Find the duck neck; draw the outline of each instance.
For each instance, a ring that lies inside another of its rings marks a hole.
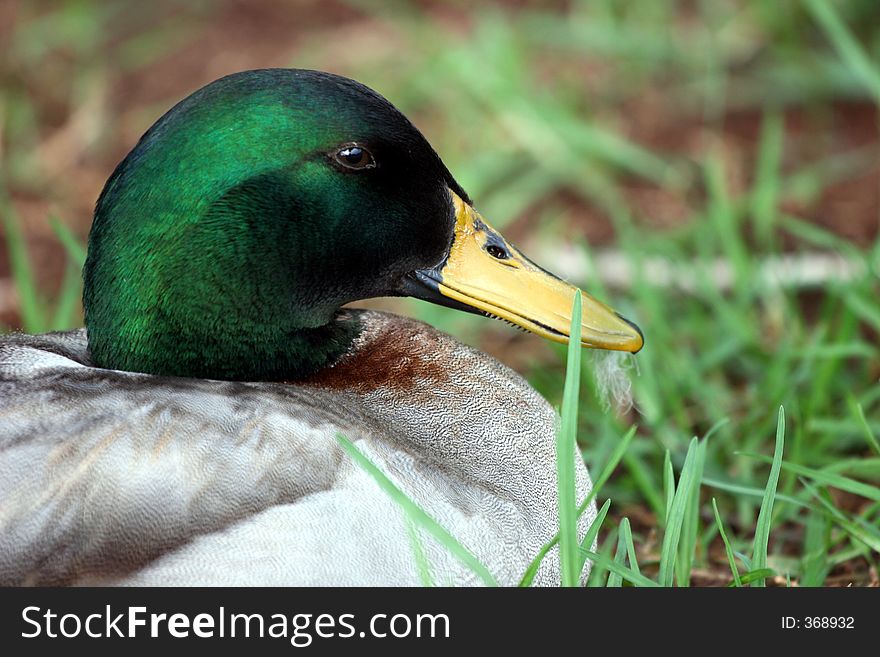
[[[231,336],[207,336],[203,333],[183,338],[180,331],[168,335],[167,344],[157,342],[149,357],[137,368],[159,374],[212,379],[250,381],[273,381],[298,379],[312,374],[333,364],[350,349],[360,332],[360,324],[356,317],[347,312],[338,312],[327,325],[307,328],[284,328],[236,333]]]
[[[340,310],[327,325],[307,328],[246,328],[230,331],[194,324],[183,326],[174,322],[167,324],[155,322],[132,340],[106,340],[108,333],[92,323],[89,328],[91,358],[94,364],[105,368],[167,376],[240,381],[268,381],[295,380],[315,373],[335,363],[349,350],[362,329],[356,315]]]

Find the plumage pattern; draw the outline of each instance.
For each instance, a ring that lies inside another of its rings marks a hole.
[[[36,336],[12,335],[0,338],[0,584],[333,585],[418,585],[420,581],[403,512],[339,446],[336,436],[342,432],[410,496],[468,547],[503,584],[514,585],[539,549],[557,531],[554,411],[521,377],[489,357],[424,324],[383,313],[359,312],[364,331],[340,363],[298,383],[245,383],[162,377],[94,368],[89,361],[85,330]],[[478,580],[440,545],[422,535],[435,582],[454,585],[478,584]],[[539,584],[559,584],[558,558],[554,550],[546,559],[535,581]],[[576,495],[583,500],[591,484],[579,457]],[[582,518],[582,531],[595,515],[593,507]]]

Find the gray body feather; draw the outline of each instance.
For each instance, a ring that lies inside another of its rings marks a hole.
[[[554,411],[521,377],[493,359],[419,322],[377,312],[362,312],[365,332],[342,362],[311,381],[294,383],[242,383],[160,377],[94,368],[89,362],[85,330],[37,336],[13,335],[0,338],[0,584],[235,585],[417,585],[421,583],[405,514],[339,446],[337,434],[345,435],[415,501],[471,550],[502,584],[515,585],[537,552],[557,531]],[[432,538],[420,532],[433,578],[438,585],[477,585],[480,580]],[[554,549],[544,561],[535,583],[559,584],[558,556]],[[577,496],[581,501],[590,489],[589,477],[578,455]],[[582,518],[581,532],[596,514],[593,506]]]

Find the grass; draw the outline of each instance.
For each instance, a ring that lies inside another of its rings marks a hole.
[[[575,483],[575,469],[576,435],[581,363],[582,354],[578,339],[571,339],[567,353],[567,374],[564,388],[561,424],[558,431],[556,447],[559,526],[559,549],[562,586],[572,587],[579,585],[583,564],[578,558],[578,525],[579,515],[577,505]],[[582,305],[582,296],[579,290],[575,295],[571,314],[570,335],[579,336],[581,331]]]
[[[564,489],[565,525],[524,574],[522,584],[531,583],[541,558],[564,546],[566,583],[578,582],[577,566],[588,556],[594,563],[587,585],[864,585],[877,582],[880,563],[880,339],[880,253],[875,206],[860,189],[876,189],[880,12],[874,0],[732,1],[626,3],[574,1],[565,13],[530,2],[521,8],[445,3],[443,9],[424,9],[410,3],[344,2],[352,18],[259,38],[278,41],[277,53],[257,61],[242,49],[241,66],[290,65],[330,69],[359,79],[383,92],[417,122],[489,221],[511,232],[531,258],[601,298],[641,325],[647,340],[632,377],[635,411],[623,414],[606,411],[588,360],[575,376],[567,351],[483,319],[416,302],[392,305],[510,361],[568,420],[566,441],[575,437],[596,484],[591,497],[604,510],[588,544],[571,541],[577,511]],[[184,43],[228,20],[214,7],[113,10],[108,3],[64,2],[38,15],[21,14],[5,60],[0,118],[4,162],[0,197],[6,270],[16,289],[15,309],[2,314],[9,326],[35,332],[80,324],[78,276],[89,208],[114,163],[157,116],[186,92],[220,73],[210,68],[177,82],[163,63]],[[813,254],[838,256],[855,273],[814,282],[773,282],[761,274],[763,265],[784,254],[809,261]],[[64,263],[55,281],[40,276],[49,241]],[[621,257],[629,271],[625,283],[617,282],[602,263],[609,250]],[[656,260],[682,268],[687,285],[665,280],[648,266]],[[149,94],[128,80],[166,80],[169,90]],[[294,23],[319,10],[288,8]],[[82,106],[97,108],[78,122],[72,120]],[[432,581],[422,549],[419,573]],[[414,521],[414,547],[426,529]],[[576,406],[564,393],[580,387]],[[785,407],[784,436],[779,433],[780,407]]]
[[[737,587],[741,587],[742,583],[734,554],[724,528],[723,522],[720,516],[715,498],[713,496],[712,501],[712,506],[717,528],[725,548],[725,552],[733,579],[733,584]]]
[[[674,488],[666,516],[666,523],[661,550],[658,579],[662,586],[673,586],[674,570],[680,554],[678,549],[687,506],[692,494],[695,483],[697,440],[695,437],[691,442],[682,469],[678,486]]]
[[[756,525],[753,551],[752,556],[752,566],[757,572],[766,569],[769,538],[772,525],[772,517],[773,507],[776,495],[783,455],[785,427],[785,421],[784,408],[779,408],[776,436],[776,444],[769,477],[762,501]],[[763,587],[765,583],[763,579],[755,580],[755,586]]]

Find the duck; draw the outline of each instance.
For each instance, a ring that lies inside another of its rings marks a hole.
[[[0,585],[409,586],[423,583],[406,514],[340,443],[340,435],[478,559],[500,585],[514,585],[558,527],[555,439],[558,414],[521,376],[491,357],[422,322],[389,313],[350,307],[351,301],[405,295],[462,311],[498,318],[550,340],[568,343],[575,287],[533,263],[486,221],[420,131],[382,95],[353,80],[325,72],[294,69],[263,69],[230,74],[192,93],[159,118],[113,171],[96,203],[83,274],[84,328],[39,335],[15,333],[0,337]],[[639,327],[584,292],[581,346],[636,353],[645,343]],[[452,586],[480,585],[483,580],[432,537],[421,533],[423,556],[435,583]],[[558,586],[561,572],[555,550],[542,560],[533,583]],[[583,501],[592,487],[582,459],[577,457],[576,494]],[[582,534],[596,513],[591,505],[581,519]]]

